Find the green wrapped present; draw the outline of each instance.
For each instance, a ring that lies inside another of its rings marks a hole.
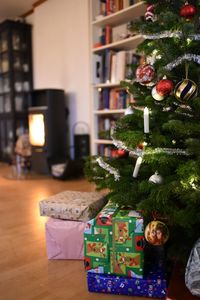
[[[109,202],[94,219],[90,220],[87,224],[84,235],[84,244],[85,266],[87,271],[92,272],[110,274],[115,274],[121,276],[125,276],[141,278],[143,277],[143,268],[144,258],[143,249],[144,245],[143,224],[143,219],[140,213],[127,208],[125,209],[119,207]]]

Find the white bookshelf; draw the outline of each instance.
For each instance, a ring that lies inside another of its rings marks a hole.
[[[94,58],[96,62],[97,57],[101,56],[108,49],[115,51],[126,51],[130,50],[133,51],[143,40],[143,36],[135,34],[137,35],[132,36],[102,45],[98,41],[100,34],[105,26],[113,27],[127,23],[143,16],[146,10],[146,7],[143,1],[135,3],[135,4],[120,10],[107,16],[101,16],[99,12],[100,2],[99,0],[90,0],[90,41],[91,73],[91,120],[92,124],[91,129],[91,153],[94,155],[100,154],[98,152],[99,147],[108,147],[112,146],[112,139],[104,139],[99,137],[99,133],[102,122],[104,119],[106,124],[108,123],[108,119],[112,121],[117,119],[124,115],[126,107],[114,108],[105,108],[99,107],[99,94],[105,89],[109,89],[110,91],[113,89],[122,89],[120,86],[120,81],[115,82],[107,80],[104,83],[103,81],[95,82],[94,77]],[[106,129],[109,127],[106,125]]]
[[[142,1],[123,9],[108,16],[103,17],[99,16],[99,19],[92,21],[92,26],[97,26],[102,27],[108,24],[112,26],[116,26],[125,22],[128,22],[133,20],[133,16],[137,16],[138,17],[143,16],[146,10],[145,6],[143,1]]]
[[[93,47],[92,52],[97,53],[102,51],[106,49],[124,50],[131,50],[135,48],[143,41],[143,37],[140,35],[135,35],[135,36],[124,39],[116,42],[105,45],[100,47],[94,48]]]
[[[94,142],[96,144],[112,145],[112,140],[100,139],[95,139]]]
[[[106,109],[102,110],[96,110],[95,109],[94,114],[98,115],[102,115],[115,114],[124,114],[125,110],[126,109]]]

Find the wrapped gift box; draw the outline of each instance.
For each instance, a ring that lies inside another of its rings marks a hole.
[[[115,205],[109,202],[95,218],[88,222],[84,234],[84,243],[85,267],[87,271],[108,274],[114,274],[122,276],[135,277],[142,278],[143,274],[143,268],[144,258],[143,249],[144,245],[143,226],[143,219],[139,213],[130,209],[120,209]]]
[[[84,258],[84,253],[83,236],[86,223],[77,221],[69,221],[51,218],[49,218],[46,223],[45,226],[46,243],[47,253],[48,259],[80,259],[80,260]]]
[[[91,219],[95,217],[100,210],[107,202],[104,196],[97,192],[88,192],[68,191],[64,191],[50,197],[39,202],[40,212],[40,216],[47,216],[56,218],[60,219],[81,221],[86,222]]]
[[[165,298],[167,291],[167,282],[163,275],[163,271],[158,269],[154,271],[150,271],[145,275],[143,279],[139,278],[134,278],[112,275],[102,274],[98,274],[90,272],[87,273],[87,277],[88,289],[91,292],[105,293],[112,294],[122,295],[137,296],[143,296],[152,298]]]

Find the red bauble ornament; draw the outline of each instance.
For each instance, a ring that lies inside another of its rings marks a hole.
[[[152,66],[148,64],[143,64],[145,65],[140,65],[136,70],[136,78],[138,82],[145,85],[146,84],[150,83],[153,79],[155,75],[155,71],[153,67],[154,66]]]
[[[156,85],[156,89],[157,93],[161,96],[166,96],[171,93],[171,92],[174,88],[174,85],[172,81],[167,79],[163,79],[159,81]]]
[[[182,6],[180,10],[180,16],[185,18],[189,20],[193,18],[197,12],[197,8],[194,5],[188,4],[186,1],[185,5]]]
[[[127,153],[126,151],[122,149],[118,149],[117,151],[118,157],[125,157]]]

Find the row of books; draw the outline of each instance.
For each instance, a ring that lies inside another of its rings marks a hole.
[[[104,131],[110,131],[111,128],[114,128],[116,120],[117,119],[113,116],[107,117],[101,117],[103,116],[99,117],[98,122],[98,130],[99,132]]]
[[[127,108],[130,102],[130,96],[124,89],[116,88],[104,88],[99,92],[99,96],[98,109],[101,110],[108,109],[112,110],[119,109],[123,109]]]
[[[101,29],[101,31],[98,42],[94,46],[94,48],[99,47],[122,40],[135,35],[135,33],[131,31],[130,30],[131,22],[127,23],[112,27],[109,25],[107,25]]]
[[[93,69],[94,67],[93,74],[94,74],[93,79],[93,84],[106,83],[118,83],[123,80],[128,79],[133,79],[134,75],[133,72],[133,68],[134,64],[135,66],[139,64],[140,56],[135,54],[133,50],[126,51],[124,50],[118,51],[118,52],[110,49],[106,49],[103,53],[99,54],[95,54],[93,58]]]
[[[95,18],[97,19],[101,16],[105,16],[109,15],[118,11],[126,8],[140,1],[136,0],[100,0],[99,3],[99,15]]]

